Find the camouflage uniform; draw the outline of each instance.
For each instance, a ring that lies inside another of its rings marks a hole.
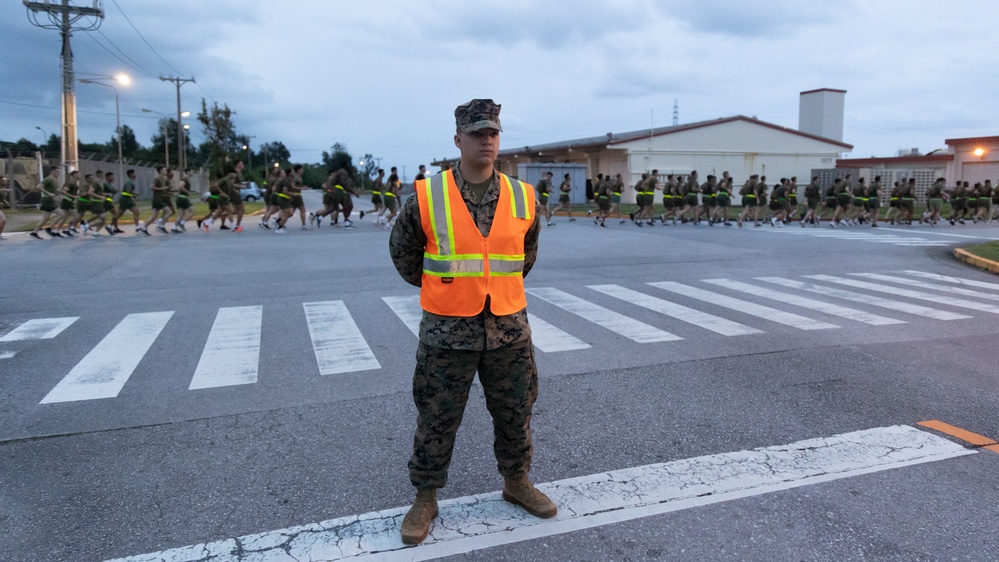
[[[418,488],[439,488],[445,486],[456,433],[462,417],[470,388],[477,370],[494,424],[494,449],[499,471],[505,478],[529,472],[532,455],[530,423],[532,408],[537,396],[537,372],[526,309],[504,316],[496,316],[490,311],[488,296],[483,311],[472,318],[441,316],[424,311],[420,326],[412,393],[418,412],[412,456],[408,464],[411,482]],[[415,194],[405,202],[390,236],[390,255],[404,281],[421,287],[426,238],[421,222],[418,200]],[[457,165],[453,171],[468,211],[485,237],[490,231],[499,196],[499,176],[494,172],[492,181],[480,202],[463,179]],[[524,276],[528,274],[537,256],[540,221],[536,204],[533,222],[525,237]]]

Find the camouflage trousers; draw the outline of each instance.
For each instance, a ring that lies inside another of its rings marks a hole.
[[[533,449],[530,425],[533,407],[538,393],[538,378],[532,341],[528,339],[499,349],[477,351],[442,349],[419,344],[413,383],[413,394],[418,413],[412,456],[408,464],[411,483],[418,488],[440,488],[445,486],[456,434],[462,419],[470,388],[476,372],[483,387],[487,408],[493,420],[494,434],[494,451],[499,471],[505,478],[529,472]]]

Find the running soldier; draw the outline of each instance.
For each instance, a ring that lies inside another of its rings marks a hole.
[[[60,218],[57,212],[59,208],[56,201],[60,189],[59,182],[61,171],[58,166],[51,166],[49,170],[49,174],[38,183],[32,191],[41,193],[40,209],[42,213],[42,217],[31,232],[30,236],[36,239],[42,239],[38,232],[44,227],[47,234],[53,237],[63,237],[58,232],[54,232],[51,227],[46,225],[50,219],[56,219]]]
[[[136,173],[134,169],[130,169],[126,171],[126,179],[119,197],[118,208],[113,218],[113,222],[116,232],[119,232],[118,223],[119,219],[123,216],[126,211],[131,211],[136,231],[136,234],[143,232],[149,236],[149,232],[144,232],[140,227],[140,215],[138,206],[136,202],[137,192],[135,185]]]
[[[901,219],[911,226],[913,217],[916,179],[914,178],[910,178],[907,184],[903,186],[901,191],[900,204]]]
[[[758,175],[753,174],[745,184],[740,189],[741,203],[743,208],[737,219],[737,224],[741,229],[744,221],[746,222],[750,213],[752,213],[754,217],[755,226],[759,226],[758,221],[758,198],[757,194],[758,180]]]
[[[560,185],[559,205],[553,210],[553,215],[559,211],[564,207],[567,211],[570,222],[577,220],[572,215],[570,194],[572,190],[570,179],[570,173],[565,173],[563,181]]]
[[[80,190],[80,172],[74,169],[69,175],[67,182],[62,187],[60,193],[61,197],[60,204],[61,216],[53,229],[54,230],[61,233],[63,237],[73,237],[75,232],[75,224],[79,219],[75,209],[75,202]]]
[[[186,232],[186,220],[193,217],[194,213],[193,206],[189,198],[194,194],[191,190],[190,179],[188,174],[184,174],[186,175],[177,182],[177,193],[175,198],[178,215],[175,221],[174,226],[171,230],[172,233],[179,233]]]
[[[552,214],[549,204],[549,198],[551,190],[553,189],[551,181],[553,177],[553,173],[548,170],[539,181],[536,187],[538,194],[538,199],[542,213],[545,217],[547,226],[554,226],[551,220]]]
[[[377,176],[372,185],[371,199],[372,207],[367,213],[376,215],[372,222],[376,225],[379,225],[382,221],[380,216],[384,206],[382,195],[384,188],[384,183],[385,171],[379,168],[377,171]]]
[[[923,216],[923,221],[928,222],[931,226],[935,226],[940,222],[944,193],[945,195],[946,181],[944,177],[939,177],[935,182],[927,191],[927,211]]]
[[[816,214],[821,197],[821,189],[818,176],[815,176],[809,185],[805,187],[804,194],[806,205],[806,212],[800,221],[800,225],[803,229],[807,221],[811,222],[817,227],[819,223]]]
[[[146,223],[140,223],[141,229],[148,235],[148,224],[155,224],[157,230],[163,233],[167,233],[164,223],[173,213],[173,208],[170,198],[171,186],[168,177],[168,169],[164,166],[156,167],[157,175],[153,181],[152,188],[151,215]]]

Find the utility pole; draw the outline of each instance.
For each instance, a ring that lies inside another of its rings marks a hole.
[[[70,40],[73,31],[91,31],[99,28],[104,17],[101,0],[94,0],[92,7],[72,6],[69,0],[63,0],[58,4],[50,1],[42,2],[23,0],[31,23],[41,28],[59,30],[62,38],[62,47],[61,52],[63,80],[61,110],[61,166],[65,179],[71,170],[79,169],[78,154],[76,107],[74,84],[73,57]]]
[[[160,76],[160,80],[174,83],[176,87],[177,97],[177,116],[178,138],[178,169],[182,170],[186,169],[186,147],[184,131],[182,121],[180,94],[180,89],[183,84],[189,82],[195,82],[195,78],[165,77]]]

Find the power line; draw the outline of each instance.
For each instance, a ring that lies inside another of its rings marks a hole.
[[[153,52],[161,60],[171,69],[178,74],[184,74],[171,65],[145,38],[124,12],[116,0],[112,0],[113,3],[128,23],[140,38]]]
[[[133,62],[137,69],[151,77],[155,76],[155,74],[147,69],[146,69],[139,63],[130,57],[107,36],[100,30],[96,31],[116,50],[129,61]]]
[[[86,35],[92,39],[97,44],[115,58],[127,66],[140,73],[145,74],[151,77],[156,76],[147,71],[136,66],[123,58],[111,50],[97,39],[93,34],[87,33]]]
[[[5,104],[43,109],[55,112],[61,112],[61,108],[57,107],[4,100],[0,100],[0,103]],[[110,112],[91,111],[83,110],[78,110],[78,113],[83,113],[96,115],[113,116],[117,114]],[[120,116],[127,117],[136,117],[146,119],[151,119],[156,117],[143,114],[123,114]]]

